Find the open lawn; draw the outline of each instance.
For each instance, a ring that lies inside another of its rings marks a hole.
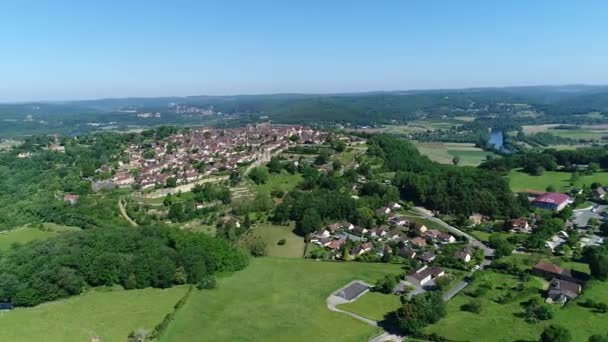
[[[302,176],[299,174],[291,174],[283,170],[280,174],[270,174],[266,183],[257,185],[248,179],[248,186],[252,192],[262,192],[269,193],[274,190],[281,190],[286,192],[296,187],[302,180]]]
[[[293,225],[287,226],[280,226],[265,224],[258,224],[253,230],[252,234],[261,238],[266,243],[269,256],[292,258],[302,258],[305,247],[305,243],[303,238],[293,233]],[[284,245],[279,245],[278,241],[285,238],[286,242]]]
[[[104,291],[94,291],[78,296],[67,299],[47,303],[31,308],[18,308],[8,312],[0,314],[0,341],[43,341],[47,342],[88,341],[94,336],[98,336],[101,341],[125,341],[129,332],[141,328],[150,330],[163,319],[166,313],[172,311],[175,304],[186,292],[186,287],[177,287],[169,289],[155,289]]]
[[[515,192],[524,189],[531,189],[543,191],[550,185],[554,187],[558,191],[564,192],[569,190],[571,187],[570,185],[571,173],[567,172],[546,171],[540,176],[532,176],[519,170],[512,170],[509,175],[510,186]],[[588,186],[595,182],[605,183],[608,179],[608,172],[598,172],[591,175],[581,175],[574,185],[577,187]]]
[[[344,304],[337,306],[341,309],[352,312],[373,320],[380,321],[384,319],[385,314],[398,309],[401,305],[399,296],[391,294],[384,294],[376,292],[368,292],[354,302]]]
[[[466,143],[415,143],[420,153],[427,156],[434,161],[445,164],[453,164],[453,157],[459,157],[460,161],[459,165],[466,166],[476,166],[485,161],[488,155],[498,156],[492,152],[485,151],[474,146],[474,144]]]
[[[399,265],[359,263],[323,262],[319,261],[264,257],[251,260],[251,264],[244,270],[218,280],[218,289],[193,292],[190,298],[178,313],[160,341],[198,341],[202,339],[212,341],[364,341],[378,333],[377,329],[344,314],[330,311],[326,306],[325,300],[334,291],[355,279],[373,282],[387,274],[398,274],[402,272]]]
[[[23,244],[36,240],[45,239],[52,237],[64,232],[76,231],[80,229],[76,227],[63,226],[50,223],[43,223],[43,230],[36,227],[23,227],[12,230],[0,232],[0,250],[8,250],[14,243]]]

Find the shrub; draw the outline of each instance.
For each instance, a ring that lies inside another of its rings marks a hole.
[[[482,311],[482,305],[481,301],[477,300],[474,300],[470,302],[461,306],[461,310],[470,312],[478,314]]]
[[[281,239],[276,243],[279,245],[285,245],[286,243],[286,239],[283,238]]]
[[[204,289],[212,289],[216,288],[217,284],[216,283],[216,279],[212,276],[203,276],[197,285],[197,289],[201,290]]]

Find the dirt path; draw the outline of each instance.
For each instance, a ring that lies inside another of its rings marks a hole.
[[[136,222],[129,217],[124,206],[122,199],[119,199],[118,202],[118,207],[121,214],[132,226],[137,227],[138,225]]]

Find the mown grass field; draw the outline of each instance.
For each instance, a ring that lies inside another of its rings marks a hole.
[[[280,174],[270,174],[266,183],[262,184],[256,184],[249,180],[248,181],[248,186],[252,192],[260,193],[258,192],[269,193],[274,190],[280,190],[285,192],[290,190],[296,187],[302,180],[302,176],[299,174],[291,174],[283,170]]]
[[[444,164],[452,164],[454,157],[459,157],[460,159],[459,165],[466,166],[476,166],[485,161],[488,155],[498,156],[492,152],[485,151],[469,143],[415,143],[421,154],[428,156],[432,160]]]
[[[14,243],[23,244],[36,240],[46,239],[65,232],[76,231],[80,228],[57,225],[52,223],[43,223],[44,230],[34,227],[23,227],[12,230],[0,232],[0,250],[9,250]]]
[[[402,272],[398,265],[355,263],[323,262],[317,261],[266,257],[251,260],[251,264],[244,270],[218,280],[218,289],[194,292],[179,313],[160,341],[282,341],[365,341],[378,333],[377,329],[343,314],[330,311],[326,306],[325,300],[330,294],[350,281],[357,279],[372,282],[387,274],[398,274]]]
[[[524,189],[530,189],[544,191],[549,186],[553,186],[558,191],[563,192],[568,191],[571,187],[570,185],[571,173],[567,172],[546,171],[540,176],[532,176],[519,170],[512,170],[508,176],[511,188],[515,191],[518,191]],[[575,182],[574,186],[579,187],[586,185],[588,186],[595,182],[599,182],[605,184],[608,180],[608,172],[598,172],[591,175],[581,175],[579,179]]]
[[[394,311],[400,307],[401,305],[399,296],[391,294],[384,294],[376,292],[368,292],[354,302],[344,304],[337,306],[341,309],[355,313],[367,318],[378,321],[383,320],[385,315],[390,312]]]
[[[259,237],[266,243],[269,256],[291,258],[302,258],[304,253],[305,245],[304,238],[300,237],[293,233],[294,225],[284,226],[279,226],[267,224],[259,224],[254,227],[252,234],[255,236]],[[278,241],[285,238],[286,242],[284,245],[279,245]]]
[[[46,303],[32,308],[19,308],[0,314],[0,341],[16,341],[75,342],[90,341],[92,336],[98,336],[101,341],[126,341],[129,332],[141,328],[150,330],[163,319],[164,315],[172,310],[174,305],[186,293],[186,287],[177,287],[169,289],[120,290],[104,292],[94,291],[78,296],[53,302]]]
[[[487,271],[482,274],[491,280],[494,286],[492,290],[481,297],[482,305],[482,312],[478,314],[462,311],[460,307],[474,299],[463,293],[459,294],[448,303],[448,316],[425,330],[429,333],[435,333],[454,340],[481,341],[537,341],[544,328],[551,324],[557,324],[569,328],[574,341],[586,341],[592,334],[605,334],[608,317],[604,314],[594,312],[577,304],[588,299],[605,302],[608,297],[608,282],[591,281],[587,284],[579,298],[563,307],[555,306],[555,318],[537,323],[528,323],[518,315],[523,312],[522,303],[535,296],[541,296],[541,289],[546,288],[546,281],[540,278],[532,277],[526,284],[527,290],[510,302],[503,304],[496,303],[493,299],[507,291],[511,287],[516,285],[519,281],[512,276]]]

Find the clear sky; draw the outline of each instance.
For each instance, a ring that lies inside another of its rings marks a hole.
[[[343,0],[208,1],[48,0],[6,0],[0,2],[0,101],[49,100],[111,97],[298,92],[340,92],[381,90],[576,83],[608,84],[608,0],[507,0],[503,1],[405,0]]]

